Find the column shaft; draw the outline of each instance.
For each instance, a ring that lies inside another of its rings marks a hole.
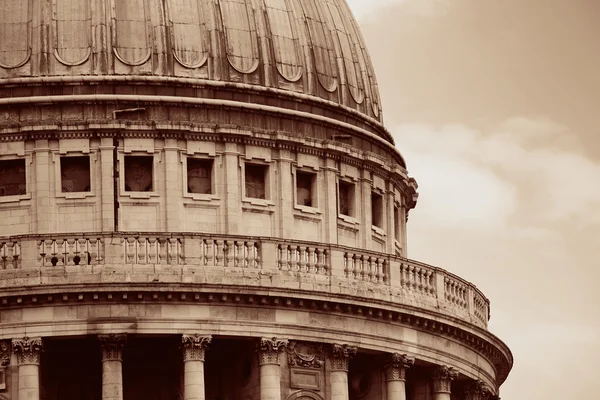
[[[122,400],[123,398],[122,366],[122,362],[119,360],[104,360],[102,363],[102,400]]]
[[[184,400],[205,400],[204,368],[204,361],[196,360],[189,360],[184,363]]]
[[[405,381],[403,380],[388,380],[387,383],[387,400],[406,400],[406,396]]]
[[[451,396],[450,393],[433,393],[432,396],[432,400],[451,400]]]
[[[331,394],[331,400],[349,400],[348,385],[348,376],[347,371],[338,370],[330,372]]]
[[[31,364],[29,365],[23,365],[19,366],[18,373],[19,377],[18,390],[18,400],[40,400],[39,379],[39,366]]]
[[[279,355],[280,351],[287,346],[288,340],[280,340],[276,338],[262,338],[259,347],[260,383],[260,400],[281,400],[281,388],[280,384],[281,380],[280,372]]]

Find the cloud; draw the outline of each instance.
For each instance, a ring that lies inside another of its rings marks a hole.
[[[540,225],[570,221],[579,225],[600,224],[600,185],[600,164],[581,153],[581,147],[568,127],[556,123],[546,118],[515,117],[504,121],[490,131],[479,131],[463,125],[450,124],[439,127],[424,125],[400,125],[392,129],[397,145],[407,160],[409,171],[419,182],[420,196],[416,212],[422,219],[439,226],[491,229],[520,226],[525,236],[544,236],[548,234]]]

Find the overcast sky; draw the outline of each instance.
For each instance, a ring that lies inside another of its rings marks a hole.
[[[443,267],[476,284],[491,300],[490,330],[507,343],[514,353],[515,365],[501,392],[502,399],[600,400],[598,378],[600,349],[600,0],[349,0],[369,47],[383,99],[384,118],[408,164],[409,173],[418,180],[420,199],[409,219],[409,257]]]

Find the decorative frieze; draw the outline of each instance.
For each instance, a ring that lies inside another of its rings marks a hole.
[[[183,357],[183,361],[205,361],[205,353],[208,347],[212,340],[212,336],[203,336],[197,333],[193,335],[182,335]]]
[[[314,345],[292,341],[291,341],[287,347],[287,357],[289,366],[294,366],[319,369],[324,365],[323,346],[321,345]]]
[[[43,347],[41,338],[32,339],[28,337],[24,337],[23,339],[14,339],[12,342],[12,351],[16,354],[18,363],[20,365],[29,365],[27,364],[39,365],[40,361],[40,357]]]
[[[357,348],[346,344],[338,345],[340,344],[332,344],[332,355],[331,359],[332,363],[331,370],[334,371],[348,371],[349,364],[349,360],[357,353]]]
[[[385,375],[387,381],[400,380],[404,381],[406,378],[406,372],[409,368],[413,366],[414,362],[414,358],[409,357],[405,354],[393,353],[390,358],[391,358],[390,362],[385,366]]]
[[[464,400],[487,400],[492,398],[491,393],[488,388],[486,384],[480,380],[471,382],[466,385],[464,392]]]
[[[98,335],[101,347],[102,353],[102,361],[122,361],[122,351],[127,340],[126,334],[114,334],[110,334],[102,335]]]
[[[278,339],[274,337],[272,338],[262,338],[260,342],[259,349],[259,365],[272,364],[279,364],[279,354],[288,344],[288,339]]]
[[[438,366],[434,371],[432,377],[432,385],[433,393],[451,393],[451,382],[458,376],[458,372],[454,368],[446,366]]]
[[[5,367],[9,365],[10,364],[11,352],[11,346],[10,341],[6,340],[2,340],[1,342],[0,340],[0,365],[1,367]]]

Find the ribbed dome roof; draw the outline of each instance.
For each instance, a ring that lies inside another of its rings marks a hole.
[[[358,27],[345,0],[38,0],[0,0],[0,85],[3,78],[61,76],[96,76],[123,75],[177,77],[203,80],[236,82],[284,90],[322,98],[356,110],[381,122],[380,100],[372,66]]]

